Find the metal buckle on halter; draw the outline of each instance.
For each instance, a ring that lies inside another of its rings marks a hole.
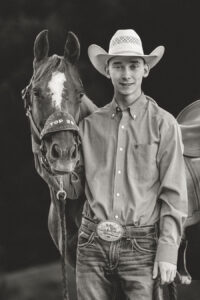
[[[102,221],[97,225],[97,229],[96,230],[99,237],[103,240],[113,242],[118,240],[122,237],[124,230],[122,226],[118,223],[113,221]]]

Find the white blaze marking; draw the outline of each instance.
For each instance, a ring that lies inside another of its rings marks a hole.
[[[52,77],[48,84],[48,86],[52,94],[52,101],[54,106],[60,109],[61,109],[62,95],[62,94],[64,87],[64,82],[66,81],[66,77],[65,77],[64,73],[60,72],[53,72],[52,75]]]

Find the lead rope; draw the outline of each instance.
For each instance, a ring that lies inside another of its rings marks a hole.
[[[63,176],[60,176],[60,188],[56,195],[56,196],[58,200],[59,207],[59,211],[61,223],[62,239],[62,243],[61,247],[62,247],[61,259],[62,271],[63,291],[63,299],[65,300],[69,300],[68,285],[67,274],[66,255],[66,226],[65,211],[65,207],[67,195],[66,191],[64,191],[63,186]]]
[[[173,283],[170,283],[168,288],[169,292],[169,299],[172,300],[176,300],[178,299],[177,290],[177,286],[175,282],[171,282]]]
[[[160,278],[158,277],[155,281],[153,292],[153,299],[156,300],[164,300],[164,293],[163,288],[160,284]],[[167,286],[168,290],[169,300],[177,300],[177,287],[175,282],[172,282]]]

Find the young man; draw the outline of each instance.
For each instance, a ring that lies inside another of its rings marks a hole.
[[[182,153],[182,144],[177,123],[173,116],[158,106],[154,100],[144,94],[141,87],[143,79],[147,77],[150,71],[160,60],[164,52],[164,47],[160,46],[149,55],[144,55],[140,38],[134,30],[118,30],[111,39],[108,53],[97,45],[90,45],[89,50],[89,57],[96,70],[111,80],[114,88],[114,96],[111,102],[82,121],[80,125],[86,181],[85,191],[86,195],[86,201],[83,212],[82,224],[79,233],[77,253],[77,267],[76,271],[78,292],[78,300],[111,300],[113,295],[113,281],[117,280],[128,299],[140,300],[153,299],[152,291],[154,279],[160,274],[162,283],[168,283],[173,281],[176,273],[177,254],[187,210],[187,195],[184,163]]]

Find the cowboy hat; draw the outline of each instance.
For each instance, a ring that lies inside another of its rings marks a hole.
[[[135,31],[131,29],[125,30],[119,30],[115,33],[111,39],[108,52],[99,46],[94,44],[90,45],[88,49],[88,53],[90,60],[95,68],[102,74],[106,77],[106,67],[108,60],[112,58],[117,56],[138,57],[143,58],[148,65],[151,70],[154,66],[158,63],[162,57],[165,49],[164,46],[159,46],[153,51],[148,55],[144,54],[141,40],[139,36]]]

